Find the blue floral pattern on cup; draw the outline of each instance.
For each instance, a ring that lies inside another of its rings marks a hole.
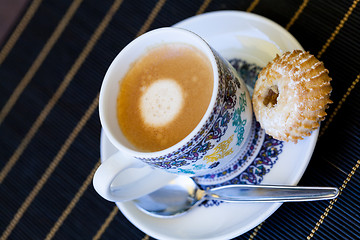
[[[242,119],[241,114],[241,113],[245,111],[245,108],[247,103],[245,94],[244,93],[240,95],[239,99],[239,103],[240,107],[236,109],[235,108],[235,113],[233,117],[233,125],[237,127],[236,128],[235,133],[237,133],[237,145],[240,145],[243,141],[244,140],[245,126],[247,122],[247,119]]]
[[[260,150],[256,156],[251,159],[251,164],[246,169],[230,179],[222,183],[211,185],[205,185],[199,184],[202,189],[205,189],[232,184],[260,184],[266,174],[270,172],[270,171],[276,163],[283,148],[283,142],[275,139],[265,133],[265,138],[261,144]],[[254,64],[250,64],[243,60],[239,59],[233,59],[229,61],[234,67],[246,83],[250,86],[254,86],[258,74],[262,68]],[[220,172],[222,173],[204,175],[202,178],[209,179],[216,178],[220,178],[219,174],[231,175],[240,166],[249,159],[252,152],[255,148],[259,141],[259,137],[261,129],[260,124],[256,121],[255,133],[247,152],[244,156],[237,161],[225,171]],[[202,203],[200,206],[209,207],[218,206],[223,202],[215,200],[210,200]],[[239,118],[235,113],[234,117]]]

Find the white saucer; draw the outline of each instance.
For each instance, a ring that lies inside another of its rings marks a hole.
[[[263,17],[249,13],[234,11],[218,11],[204,14],[187,19],[175,25],[192,31],[200,35],[214,48],[227,59],[240,58],[248,62],[263,66],[277,54],[285,51],[302,48],[295,38],[279,25]],[[231,239],[246,232],[255,227],[267,218],[282,205],[278,203],[266,203],[238,204],[222,203],[218,205],[208,206],[203,205],[183,216],[170,219],[162,219],[149,216],[138,210],[132,201],[116,204],[127,219],[142,231],[155,238],[161,239]],[[318,129],[309,137],[295,144],[284,142],[275,164],[263,177],[261,184],[273,184],[296,185],[305,171],[314,149],[318,134]],[[106,159],[118,150],[109,142],[109,141],[103,132],[101,138],[101,158]]]

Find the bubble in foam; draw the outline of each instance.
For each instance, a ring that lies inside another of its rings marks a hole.
[[[164,126],[174,120],[181,110],[184,101],[182,89],[180,85],[176,81],[172,79],[159,79],[146,88],[145,88],[140,100],[140,105],[141,115],[145,123],[155,127],[159,127]]]

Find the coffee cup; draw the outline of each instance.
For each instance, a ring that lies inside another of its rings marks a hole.
[[[103,130],[110,141],[119,151],[108,159],[104,159],[94,176],[93,182],[95,189],[101,196],[110,201],[128,201],[150,193],[163,186],[180,174],[191,177],[204,175],[224,166],[242,152],[250,135],[253,117],[250,96],[245,84],[230,64],[200,37],[194,33],[180,28],[169,27],[154,30],[144,34],[134,40],[123,49],[112,62],[103,80],[99,100],[99,113]]]

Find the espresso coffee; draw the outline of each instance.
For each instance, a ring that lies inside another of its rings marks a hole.
[[[126,138],[140,151],[149,152],[159,151],[165,149],[174,145],[186,137],[198,124],[204,115],[207,109],[211,99],[213,90],[213,71],[211,63],[201,51],[194,47],[186,44],[177,43],[175,44],[166,44],[151,49],[131,65],[126,75],[120,82],[120,88],[117,100],[117,116],[119,125]]]

